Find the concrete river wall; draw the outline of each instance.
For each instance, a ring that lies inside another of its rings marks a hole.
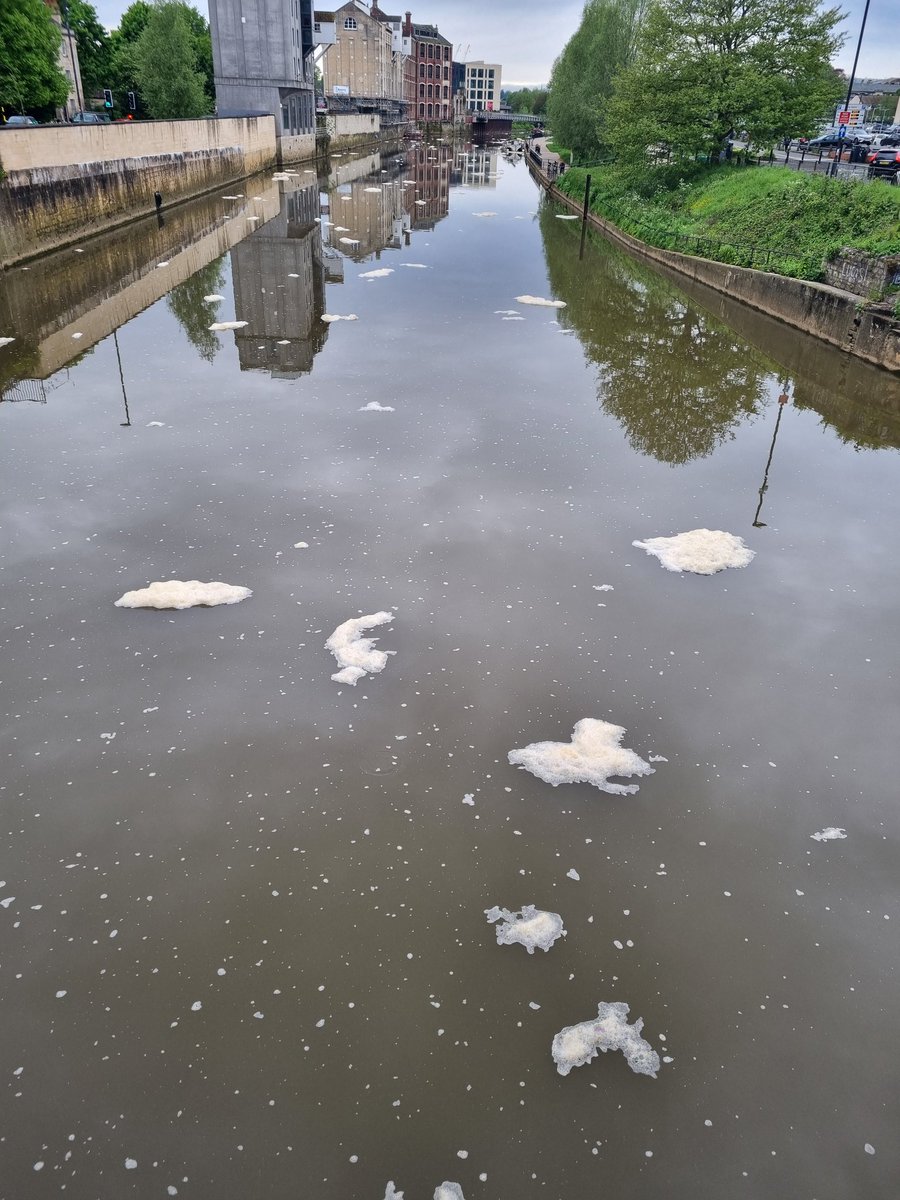
[[[867,307],[859,294],[830,285],[801,280],[654,247],[626,233],[611,222],[592,212],[588,214],[589,223],[626,249],[671,271],[728,296],[879,367],[900,374],[900,323],[885,307]],[[545,175],[530,164],[531,171],[554,199],[581,214],[582,205],[557,189]]]
[[[274,117],[262,117],[145,122],[7,130],[0,132],[0,159],[4,174],[0,187],[0,266],[5,266],[121,223],[134,214],[154,211],[154,192],[162,194],[164,204],[190,197],[273,166],[276,158]]]

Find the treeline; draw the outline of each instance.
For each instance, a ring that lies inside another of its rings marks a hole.
[[[123,14],[118,27],[108,32],[101,23],[94,6],[85,0],[59,0],[60,16],[75,38],[80,66],[84,108],[92,109],[91,100],[111,90],[114,107],[111,115],[161,118],[188,118],[212,113],[215,105],[211,40],[208,21],[185,0],[135,0]],[[43,0],[0,0],[0,102],[7,114],[25,112],[46,119],[52,118],[56,108],[65,105],[70,86],[59,66],[60,32]],[[129,93],[133,94],[135,106],[131,109]]]
[[[507,93],[504,98],[509,105],[513,113],[543,115],[547,110],[549,91],[545,88],[523,88],[518,90]]]
[[[785,137],[807,133],[841,93],[841,77],[829,63],[843,39],[835,32],[842,15],[837,8],[820,8],[816,0],[587,0],[579,27],[554,65],[547,108],[555,142],[573,150],[576,162],[587,163],[611,159],[646,171],[659,149],[674,164],[722,154],[731,140],[742,135],[754,146],[768,147]]]

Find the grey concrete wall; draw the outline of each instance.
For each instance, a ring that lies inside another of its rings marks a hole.
[[[0,150],[7,175],[0,183],[0,268],[122,223],[137,213],[154,211],[154,192],[160,192],[167,205],[274,166],[277,157],[273,117],[222,120],[179,121],[5,132]]]
[[[603,218],[591,213],[588,221],[612,240],[640,257],[658,263],[831,344],[866,361],[895,373],[900,373],[900,322],[885,309],[863,306],[859,295],[824,284],[816,283],[730,265],[656,248],[633,237]],[[530,168],[555,199],[580,215],[583,205],[561,192],[530,164]]]

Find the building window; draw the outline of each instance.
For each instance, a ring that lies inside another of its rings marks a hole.
[[[424,99],[425,93],[425,84],[420,82],[419,89],[419,96]]]
[[[488,78],[493,79],[494,79],[494,71],[493,69],[489,69],[487,75],[488,73]]]
[[[424,103],[420,103],[419,108],[419,114],[420,118],[425,118],[425,107]]]
[[[425,64],[420,62],[419,69],[419,74],[420,78],[425,78]]]
[[[434,55],[434,48],[433,44],[429,43],[428,46],[428,57],[433,59]]]
[[[430,104],[427,106],[428,112],[428,116],[429,118],[433,117],[433,106],[434,105]]]
[[[343,26],[345,30],[356,30],[358,27],[356,19],[351,16],[345,17]]]
[[[315,33],[321,33],[321,26],[320,22],[316,21],[313,28]]]

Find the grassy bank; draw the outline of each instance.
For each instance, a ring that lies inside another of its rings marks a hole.
[[[741,265],[751,265],[798,278],[821,280],[826,262],[843,247],[851,246],[875,255],[900,252],[900,189],[879,181],[861,184],[777,167],[756,168],[702,167],[690,181],[671,182],[662,175],[654,180],[653,191],[647,181],[610,166],[592,169],[591,209],[650,244]],[[576,167],[565,174],[557,186],[575,199],[582,199],[587,171]]]

